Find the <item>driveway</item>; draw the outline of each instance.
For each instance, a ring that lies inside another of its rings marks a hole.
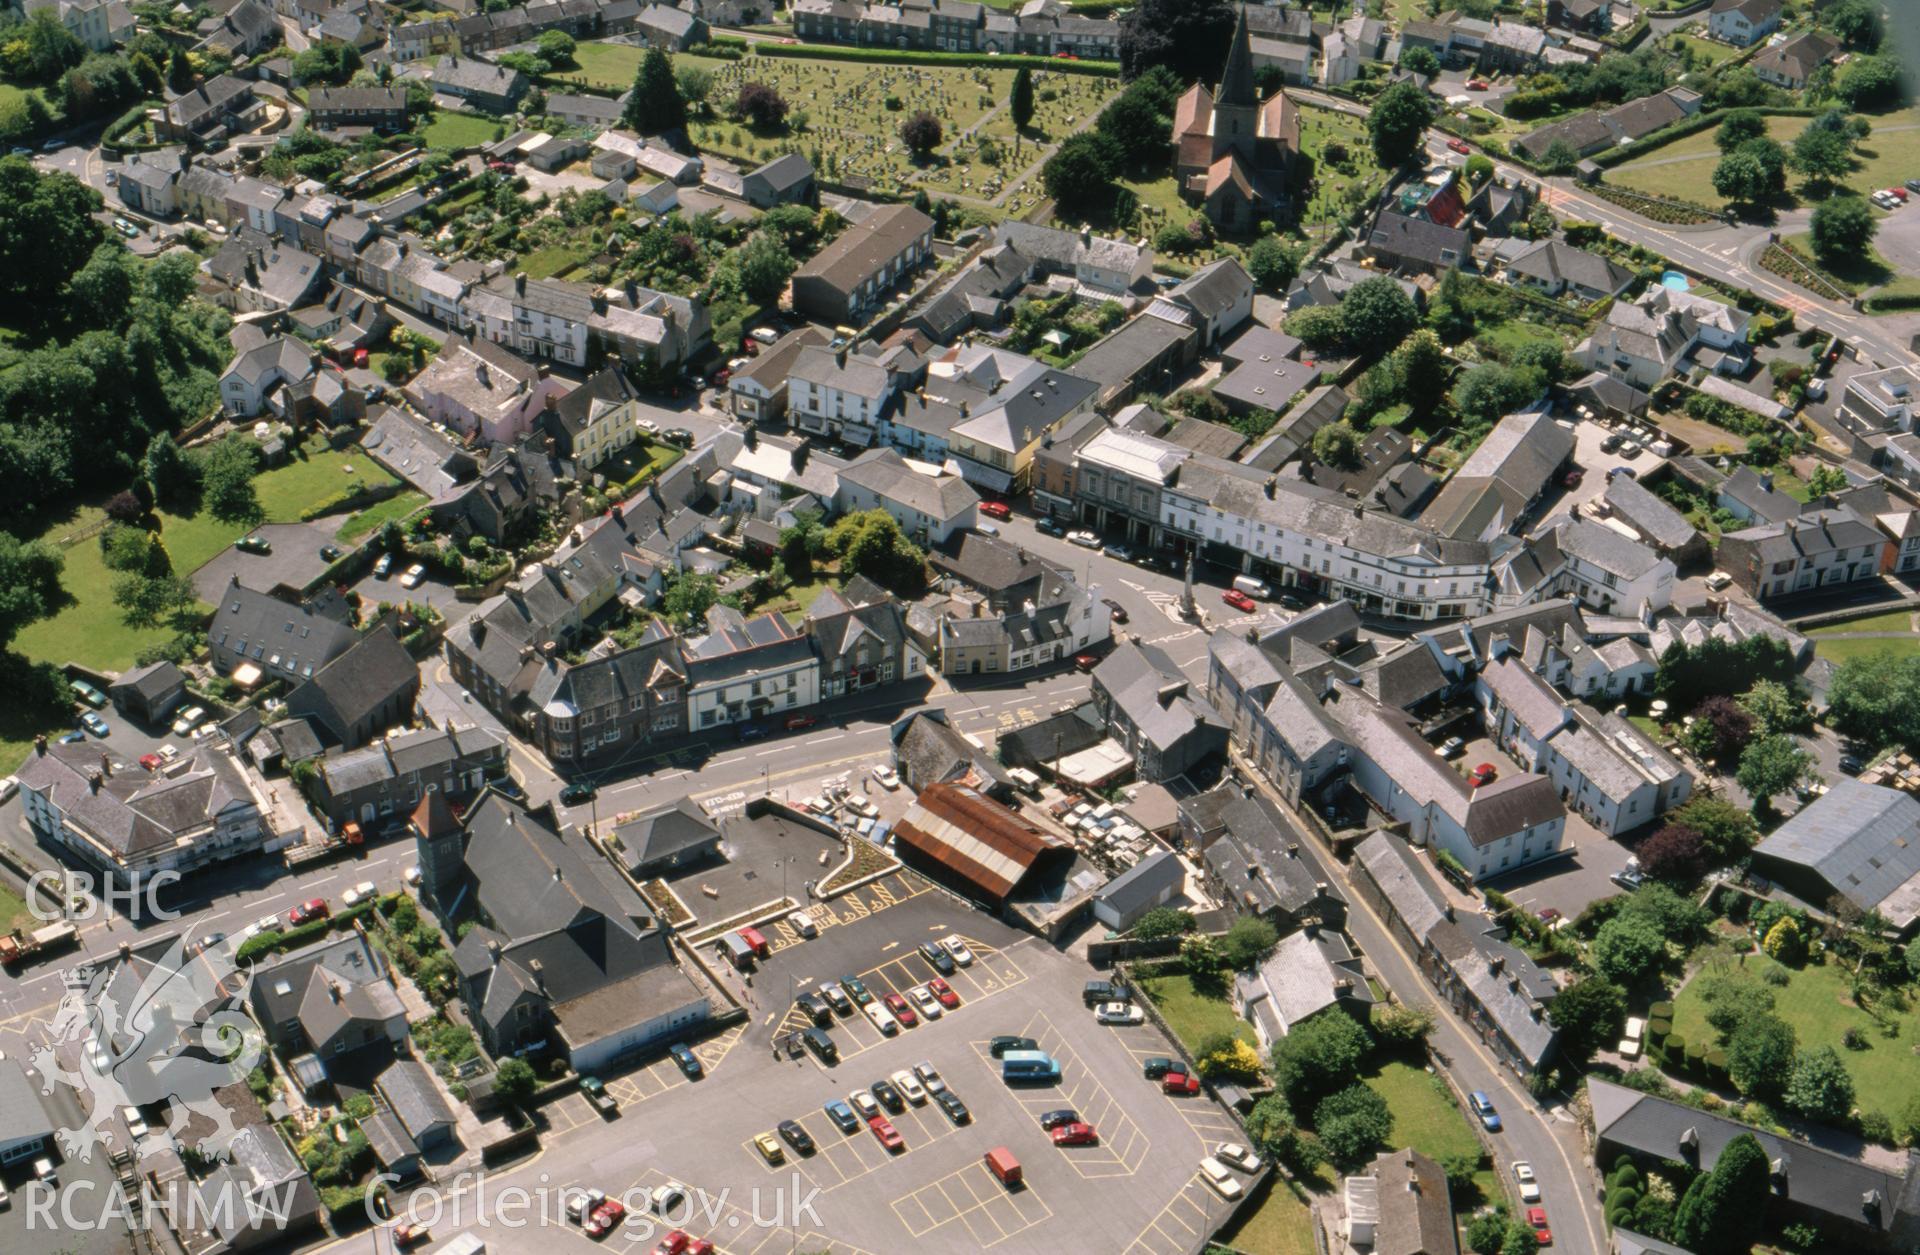
[[[1578,916],[1591,902],[1623,892],[1610,878],[1624,868],[1630,853],[1627,845],[1608,837],[1576,813],[1567,813],[1563,855],[1482,882],[1486,887],[1498,890],[1524,908],[1536,914],[1552,907],[1569,919]]]
[[[192,577],[196,589],[204,600],[214,603],[235,576],[242,586],[267,593],[280,584],[301,590],[323,573],[330,563],[320,556],[320,547],[334,542],[334,533],[343,521],[336,516],[309,522],[264,525],[251,531],[236,532],[236,539],[249,534],[268,540],[272,552],[265,554],[246,553],[230,546],[203,565]]]

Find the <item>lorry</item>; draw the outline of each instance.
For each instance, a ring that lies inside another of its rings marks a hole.
[[[9,966],[25,962],[31,957],[46,952],[56,951],[78,943],[79,929],[71,922],[57,922],[24,934],[18,929],[0,938],[0,963]]]

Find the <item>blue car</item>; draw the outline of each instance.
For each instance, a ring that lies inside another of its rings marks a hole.
[[[1469,1105],[1486,1130],[1490,1132],[1500,1132],[1502,1128],[1501,1120],[1491,1101],[1483,1092],[1475,1091],[1469,1095]]]
[[[110,734],[110,728],[106,721],[96,713],[90,711],[83,714],[80,721],[86,731],[97,737],[104,738]]]
[[[86,739],[86,735],[84,731],[75,730],[60,738],[60,743],[67,744],[82,742]]]
[[[686,1076],[690,1079],[700,1079],[703,1075],[703,1066],[684,1043],[675,1043],[668,1048],[668,1052]]]
[[[823,1109],[836,1126],[845,1133],[852,1134],[860,1128],[860,1121],[852,1109],[844,1100],[835,1099],[826,1103]]]

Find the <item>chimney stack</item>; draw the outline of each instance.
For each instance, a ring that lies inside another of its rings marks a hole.
[[[103,749],[100,755],[101,769],[103,777],[110,778],[112,774],[112,762],[110,757],[106,751]]]
[[[101,784],[101,777],[97,771],[88,775],[90,793],[98,794]]]
[[[527,282],[527,277],[525,272],[517,272],[514,277],[515,290],[517,295],[524,296]]]
[[[486,944],[491,963],[497,966],[502,959],[503,947],[499,940],[489,940]]]

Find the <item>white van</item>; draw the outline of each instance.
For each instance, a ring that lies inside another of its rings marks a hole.
[[[899,1028],[898,1022],[891,1013],[883,1004],[877,1001],[862,1004],[862,1010],[875,1027],[887,1036],[897,1035]]]
[[[1266,583],[1248,576],[1236,576],[1233,581],[1233,588],[1257,600],[1270,600],[1272,595],[1271,589]]]

